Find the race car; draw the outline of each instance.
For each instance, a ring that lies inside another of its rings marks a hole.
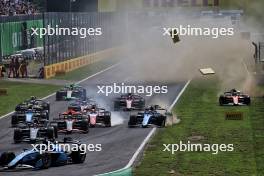
[[[1,171],[7,171],[23,169],[32,169],[37,170],[42,169],[46,169],[50,167],[57,166],[61,166],[69,164],[79,164],[84,162],[86,158],[86,153],[84,152],[80,141],[73,140],[65,137],[63,141],[50,142],[52,141],[46,141],[42,144],[48,145],[52,145],[54,147],[50,147],[49,152],[48,150],[42,151],[40,151],[40,147],[34,147],[31,149],[25,150],[16,156],[15,153],[11,152],[3,152],[0,157],[0,161]],[[73,150],[67,150],[66,151],[64,147],[57,147],[55,146],[59,144],[60,145],[73,145],[78,146]]]
[[[129,93],[127,94],[121,95],[121,97],[115,99],[114,104],[114,109],[115,111],[120,110],[120,109],[129,111],[132,110],[140,110],[144,109],[145,105],[145,99],[142,97],[136,94]]]
[[[55,118],[53,122],[51,122],[51,125],[57,127],[58,133],[68,133],[68,134],[73,132],[84,133],[88,133],[89,131],[89,123],[88,116],[82,113],[83,112],[78,112],[71,110],[69,110],[59,115],[59,118]]]
[[[29,109],[35,109],[39,111],[44,111],[45,109],[48,113],[50,110],[50,106],[49,102],[47,102],[43,100],[37,99],[36,97],[32,96],[30,99],[26,100],[25,101],[21,103],[16,106],[15,111],[27,111]]]
[[[233,89],[227,92],[223,92],[225,93],[219,97],[219,102],[220,106],[227,105],[250,105],[251,101],[250,96],[239,91],[235,89]]]
[[[14,131],[14,135],[13,137],[14,143],[28,142],[33,143],[40,141],[44,141],[46,139],[54,139],[58,137],[57,132],[57,128],[54,126],[49,125],[48,122],[44,125],[40,124],[36,121],[33,122],[35,123],[29,123],[19,124],[18,128],[15,128]]]
[[[56,92],[56,100],[58,101],[65,100],[69,100],[76,99],[85,100],[86,98],[86,89],[85,89],[80,86],[75,84],[70,84],[72,85],[66,86],[60,90]]]
[[[128,127],[135,127],[140,125],[144,128],[145,128],[151,125],[155,125],[161,127],[165,127],[167,110],[162,108],[158,105],[153,105],[145,109],[145,111],[138,112],[137,115],[131,115],[128,122]]]
[[[81,100],[78,99],[76,100],[68,106],[68,110],[72,110],[78,112],[82,112],[86,109],[90,109],[88,108],[91,107],[94,103],[91,99]]]
[[[111,112],[107,111],[103,108],[100,108],[96,105],[92,105],[92,107],[88,108],[85,109],[86,112],[88,116],[89,120],[90,127],[94,127],[98,124],[104,124],[105,127],[111,127]]]
[[[49,112],[46,110],[41,110],[34,108],[33,109],[29,109],[20,111],[16,111],[12,116],[11,119],[11,123],[12,127],[16,127],[19,123],[29,123],[35,121],[33,120],[37,120],[39,123],[43,123],[49,120]]]

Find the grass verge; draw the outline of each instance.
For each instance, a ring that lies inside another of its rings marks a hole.
[[[67,73],[64,75],[56,76],[51,79],[60,79],[65,80],[78,81],[83,79],[89,76],[90,76],[95,73],[105,69],[110,66],[115,64],[121,59],[117,58],[110,58],[112,59],[107,59],[96,62],[86,66],[80,68]]]
[[[35,96],[41,98],[46,96],[56,91],[60,86],[49,85],[37,84],[23,83],[4,81],[0,80],[0,88],[3,88],[7,89],[8,95],[6,95],[0,96],[0,116],[1,116],[9,112],[13,111],[16,105],[21,102],[27,99],[31,96]]]
[[[196,80],[192,81],[173,110],[181,118],[181,123],[161,130],[155,135],[145,152],[144,157],[140,165],[135,168],[134,174],[139,176],[144,175],[158,176],[177,175],[177,176],[184,175],[206,176],[208,175],[217,176],[228,175],[237,176],[264,175],[264,115],[264,111],[263,107],[264,103],[262,98],[252,98],[252,106],[230,107],[222,107],[218,105],[218,95],[220,91],[217,79],[214,78],[209,80]],[[187,143],[190,136],[202,136],[205,138],[198,141],[191,141],[191,143],[224,144],[234,144],[234,151],[230,152],[220,152],[217,154],[212,154],[212,152],[177,152],[174,154],[167,152],[163,152],[163,144],[179,144],[180,142]],[[243,113],[243,120],[225,120],[224,112],[233,112],[238,111]]]

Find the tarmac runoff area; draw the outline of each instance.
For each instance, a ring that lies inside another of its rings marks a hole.
[[[153,129],[154,128],[128,128],[127,124],[129,117],[129,112],[112,112],[112,122],[113,126],[110,128],[105,128],[101,127],[90,129],[89,134],[72,134],[71,137],[87,144],[102,144],[102,151],[98,152],[88,152],[85,163],[69,165],[58,167],[52,167],[46,170],[35,171],[27,170],[11,172],[1,172],[0,176],[45,176],[49,175],[64,176],[70,176],[74,175],[83,176],[87,176],[110,172],[126,167],[133,157],[135,153],[140,147],[143,142]],[[139,83],[131,78],[130,74],[119,74],[122,73],[127,73],[126,68],[122,64],[118,64],[100,72],[81,81],[79,84],[87,89],[88,97],[91,97],[103,107],[109,110],[113,111],[113,102],[114,98],[120,96],[117,94],[108,96],[96,94],[98,90],[97,85],[103,83],[108,84],[122,82],[122,80],[133,82],[135,85]],[[17,153],[21,152],[24,148],[31,148],[29,144],[13,144],[13,128],[10,128],[11,120],[11,115],[9,115],[0,119],[0,153],[6,151],[13,151]],[[180,94],[182,89],[187,85],[183,82],[173,83],[167,84],[168,88],[168,92],[165,94],[155,94],[152,96],[146,97],[146,105],[157,103],[157,100],[163,104],[168,105],[167,108],[175,102],[175,98]],[[56,102],[54,94],[53,94],[45,100],[50,101],[51,107],[50,119],[57,117],[59,113],[65,111],[69,102]],[[63,138],[65,136],[60,134],[59,138]],[[140,85],[144,85],[144,83],[140,83]]]

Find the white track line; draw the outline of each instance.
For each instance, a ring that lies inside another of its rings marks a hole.
[[[168,110],[171,111],[172,109],[179,99],[189,84],[190,84],[191,80],[188,80],[188,81],[182,89],[174,101],[171,105]]]
[[[118,64],[115,64],[103,70],[92,75],[88,77],[83,79],[83,80],[76,82],[76,84],[82,83],[83,82],[89,79],[102,73],[115,67],[119,65],[121,63],[116,63]]]
[[[123,168],[113,171],[102,174],[96,175],[99,176],[103,176],[103,175],[115,173],[129,168],[131,167],[137,158],[139,154],[143,149],[146,144],[155,132],[156,130],[156,128],[153,128],[148,134],[139,147],[133,155],[132,157],[126,166]],[[173,103],[172,104],[169,108],[169,111],[171,111],[174,106],[177,102],[183,93],[184,92],[191,81],[192,80],[188,80],[188,81],[177,96]]]
[[[76,82],[76,84],[82,83],[83,82],[89,79],[102,73],[115,67],[121,63],[116,63],[118,64],[115,64],[105,69],[90,76],[80,81]],[[13,112],[9,112],[9,113],[4,115],[0,117],[0,119],[4,118],[13,114],[15,111],[11,111]],[[56,94],[55,92],[45,97],[41,98],[41,100],[44,100],[50,97],[55,95]]]

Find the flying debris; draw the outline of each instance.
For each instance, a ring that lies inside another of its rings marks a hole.
[[[171,37],[173,41],[173,43],[176,43],[180,41],[180,40],[177,29],[172,29],[170,32]]]
[[[204,75],[215,74],[215,71],[211,68],[202,68],[204,69],[199,69],[202,74]]]

